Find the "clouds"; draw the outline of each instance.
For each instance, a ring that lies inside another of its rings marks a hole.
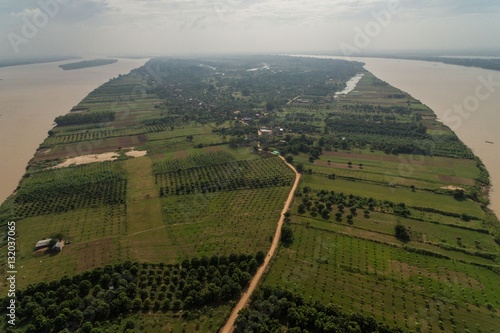
[[[97,53],[127,54],[138,53],[142,54],[220,52],[250,52],[254,53],[304,51],[324,51],[335,52],[341,42],[351,42],[355,36],[355,27],[362,28],[374,18],[374,14],[386,9],[392,3],[400,3],[403,10],[400,15],[393,17],[390,24],[376,36],[367,51],[373,48],[434,48],[446,40],[446,47],[488,46],[485,38],[477,37],[472,40],[460,40],[458,33],[464,34],[465,24],[468,39],[472,32],[480,33],[487,27],[489,35],[500,37],[500,30],[494,22],[500,18],[500,3],[495,0],[419,0],[214,0],[34,0],[16,1],[0,0],[0,55],[7,56],[15,55],[6,35],[14,33],[21,36],[25,20],[47,12],[44,8],[58,6],[58,10],[40,30],[36,37],[18,46],[21,54],[34,55],[62,49],[60,45],[64,44],[64,52],[75,54],[88,52]]]

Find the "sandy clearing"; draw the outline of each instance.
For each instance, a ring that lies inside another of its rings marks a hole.
[[[451,185],[447,185],[449,186],[440,187],[441,189],[452,190],[466,190],[463,188]]]
[[[230,333],[234,331],[234,324],[240,310],[241,310],[248,305],[250,298],[260,282],[265,271],[268,269],[271,259],[274,255],[279,244],[281,234],[281,230],[284,220],[284,215],[288,210],[292,201],[300,179],[300,175],[292,165],[286,162],[282,156],[278,156],[295,172],[296,177],[294,183],[282,210],[275,233],[272,244],[264,260],[264,262],[258,269],[256,273],[251,280],[247,289],[243,293],[240,299],[232,311],[226,323],[219,332],[222,333]]]
[[[147,151],[132,150],[125,152],[125,155],[132,157],[141,157],[146,155],[147,153]]]
[[[120,156],[114,152],[106,152],[108,153],[96,154],[91,154],[78,156],[70,158],[59,164],[53,167],[58,168],[67,167],[74,164],[77,165],[86,164],[94,162],[112,161],[118,158]]]
[[[95,154],[91,154],[78,156],[66,159],[65,161],[53,167],[54,168],[60,168],[67,167],[71,165],[79,165],[97,162],[112,161],[116,160],[120,155],[116,152],[104,152],[106,153]],[[131,150],[124,153],[130,157],[141,157],[146,155],[147,151]]]

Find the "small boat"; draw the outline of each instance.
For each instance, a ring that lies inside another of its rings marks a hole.
[[[494,142],[489,141],[485,141],[486,143],[493,144]]]

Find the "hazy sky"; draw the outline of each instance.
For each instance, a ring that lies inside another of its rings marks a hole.
[[[299,52],[345,53],[374,52],[381,50],[458,49],[470,50],[481,49],[500,49],[500,0],[494,0],[309,0],[62,0],[0,0],[0,57],[7,58],[46,55],[125,55],[144,54],[148,55],[173,54],[242,52],[247,53]]]

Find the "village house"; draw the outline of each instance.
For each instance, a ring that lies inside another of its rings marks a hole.
[[[41,248],[48,247],[49,244],[52,239],[43,239],[45,240],[41,240],[37,242],[35,246],[35,250],[37,250]]]

